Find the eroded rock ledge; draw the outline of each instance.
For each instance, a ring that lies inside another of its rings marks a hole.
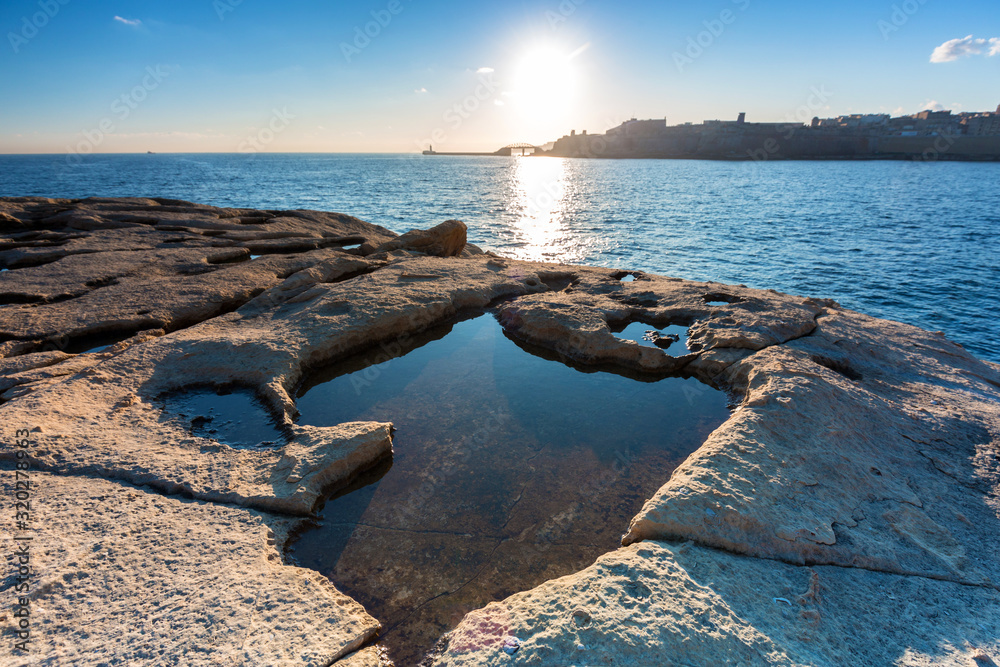
[[[222,209],[169,200],[126,199],[52,200],[0,198],[0,367],[0,409],[5,425],[0,467],[11,478],[14,429],[30,428],[32,474],[36,480],[36,654],[68,663],[306,665],[379,664],[374,650],[353,653],[377,633],[378,623],[314,572],[283,564],[279,553],[298,515],[307,516],[323,494],[391,452],[391,424],[356,423],[321,429],[295,425],[294,389],[309,368],[441,323],[460,311],[494,305],[508,333],[581,363],[611,365],[649,374],[686,373],[730,392],[737,410],[623,529],[626,545],[586,570],[473,612],[441,645],[436,665],[540,664],[987,665],[1000,657],[1000,370],[938,335],[844,310],[833,302],[635,273],[632,283],[610,269],[513,262],[465,245],[465,225],[455,221],[403,236],[340,214]],[[205,386],[253,390],[284,427],[289,441],[272,451],[237,450],[199,437],[164,418],[158,399],[171,392]],[[630,321],[691,326],[689,350],[676,356],[614,337],[610,326]],[[500,649],[514,635],[523,643],[513,658]],[[0,622],[7,640],[14,628],[9,613]],[[34,664],[13,655],[2,664]]]

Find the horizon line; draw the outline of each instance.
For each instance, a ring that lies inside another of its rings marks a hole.
[[[248,153],[237,151],[157,151],[153,152],[143,151],[94,153],[84,154],[61,152],[41,152],[17,153],[0,151],[0,156],[72,156],[81,158],[116,155],[243,155],[250,157],[261,155],[282,155],[303,154],[326,155],[358,155],[371,154],[394,155],[422,155],[422,152],[376,151],[263,151]]]

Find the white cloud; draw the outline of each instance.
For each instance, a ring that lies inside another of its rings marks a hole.
[[[496,69],[489,67],[481,67],[477,70],[476,74],[485,74],[494,73]]]
[[[944,105],[935,100],[928,100],[923,106],[923,110],[937,111],[941,111],[945,110]]]
[[[133,27],[141,25],[141,21],[137,19],[130,20],[116,15],[114,18],[114,20]]]
[[[975,55],[1000,56],[1000,38],[974,38],[971,34],[964,38],[954,39],[945,42],[934,50],[929,61],[933,63],[942,63],[955,61],[961,58]]]
[[[416,88],[414,92],[418,94],[424,94],[428,93],[428,90],[424,87],[418,89],[417,90]]]

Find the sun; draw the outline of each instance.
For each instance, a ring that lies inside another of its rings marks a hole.
[[[530,47],[520,59],[515,70],[514,84],[511,93],[513,107],[517,110],[519,118],[518,129],[526,134],[525,140],[555,139],[566,132],[576,106],[580,75],[574,61],[577,52],[569,52],[550,45]]]

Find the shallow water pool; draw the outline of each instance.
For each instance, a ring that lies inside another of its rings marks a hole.
[[[193,436],[213,439],[237,449],[276,449],[286,443],[286,435],[261,401],[248,390],[236,388],[215,389],[206,387],[168,394],[160,398],[164,413],[164,419],[178,424]]]
[[[668,378],[657,381],[572,367],[509,339],[491,314],[485,314],[394,342],[315,373],[299,391],[300,423],[321,426],[359,420],[393,421],[396,428],[393,463],[372,471],[348,492],[326,502],[318,527],[303,534],[289,551],[298,564],[321,571],[383,623],[381,641],[398,665],[412,665],[471,610],[589,566],[600,555],[616,548],[631,519],[678,465],[729,415],[726,395],[693,379]]]

